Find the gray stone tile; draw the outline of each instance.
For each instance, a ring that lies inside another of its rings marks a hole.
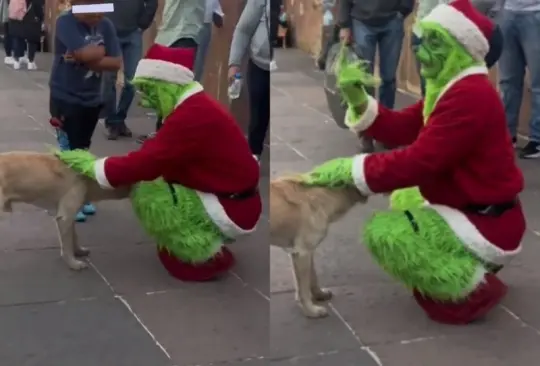
[[[282,293],[280,294],[272,294],[271,298],[270,313],[270,345],[272,359],[294,357],[302,355],[312,355],[317,353],[351,349],[360,346],[352,334],[338,318],[332,314],[328,317],[320,319],[309,319],[304,316],[299,308],[296,304],[293,293]]]
[[[125,296],[133,309],[159,341],[168,351],[177,365],[205,365],[210,363],[268,356],[269,312],[269,302],[250,289],[242,286],[237,280],[236,285],[223,283],[223,287],[201,288],[194,288],[189,291],[172,291],[151,296],[141,295],[131,295]]]
[[[172,366],[171,362],[157,346],[136,320],[120,302],[110,297],[109,299],[8,307],[0,307],[0,323],[2,327],[0,334],[0,351],[3,365],[32,366],[76,366]]]
[[[272,360],[269,365],[274,366],[329,366],[333,365],[338,366],[380,366],[372,357],[369,353],[361,349],[357,349],[355,350],[330,352],[314,356],[294,357],[288,359],[276,360]]]
[[[17,204],[14,207],[14,212],[10,214],[3,214],[0,224],[0,230],[3,239],[0,243],[0,250],[18,250],[42,248],[53,248],[59,251],[59,246],[54,219],[42,210],[29,205]]]
[[[270,260],[269,249],[270,245],[269,234],[269,223],[267,219],[263,219],[259,224],[256,232],[248,236],[242,237],[236,242],[230,245],[230,249],[235,254],[237,261],[236,265],[232,271],[240,277],[243,282],[253,287],[266,296],[269,297],[270,290],[269,286],[270,278]]]
[[[0,305],[57,301],[73,299],[106,296],[110,296],[110,290],[97,274],[91,269],[76,272],[69,269],[60,257],[58,249],[50,250],[6,252],[0,256]]]
[[[411,294],[397,284],[360,284],[354,287],[343,287],[336,291],[333,303],[336,309],[357,334],[364,344],[369,345],[392,342],[408,342],[417,339],[450,335],[460,335],[467,334],[482,337],[482,334],[497,333],[504,329],[513,331],[523,327],[518,321],[501,308],[495,309],[482,321],[463,327],[448,326],[436,323],[429,319],[415,302]]]
[[[460,336],[445,337],[403,344],[391,344],[373,347],[373,351],[377,354],[383,366],[418,366],[423,365],[452,366],[456,365],[495,366],[526,365],[534,365],[538,363],[538,345],[540,341],[539,335],[531,329],[520,327],[509,328],[501,326],[498,331],[486,332],[472,332],[468,335],[466,330]]]
[[[35,142],[27,141],[17,142],[13,141],[11,142],[0,142],[0,152],[21,151],[28,151],[47,152],[49,148],[48,148],[47,144],[51,145],[50,141]]]

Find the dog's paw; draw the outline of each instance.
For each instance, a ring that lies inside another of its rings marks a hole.
[[[303,312],[306,317],[315,319],[316,318],[322,318],[328,316],[328,311],[325,307],[312,304],[313,305],[301,305]]]
[[[316,289],[312,290],[313,298],[316,301],[328,301],[333,297],[333,293],[328,289],[320,288],[321,289]]]
[[[74,255],[77,257],[86,257],[90,255],[90,251],[89,249],[84,247],[80,247],[74,251]]]
[[[86,262],[77,260],[70,260],[66,263],[68,263],[69,268],[75,271],[79,271],[88,268],[88,264]]]

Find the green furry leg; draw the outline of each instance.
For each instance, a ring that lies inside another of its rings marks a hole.
[[[132,192],[131,200],[136,214],[144,228],[157,242],[158,246],[166,248],[182,261],[192,263],[201,263],[206,261],[217,253],[226,239],[221,233],[219,229],[209,218],[200,199],[195,191],[179,185],[174,185],[176,195],[179,201],[175,206],[173,202],[173,196],[167,183],[161,179],[150,182],[139,183]]]
[[[444,301],[462,299],[474,280],[476,272],[480,263],[473,255],[468,252],[443,219],[433,210],[427,207],[403,211],[396,210],[376,213],[367,223],[364,232],[363,239],[368,249],[381,267],[411,290],[415,289],[419,292],[432,298]]]
[[[422,196],[418,187],[411,187],[397,190],[393,192],[390,197],[390,208],[394,210],[407,210],[421,207],[425,204],[425,200],[423,196]]]

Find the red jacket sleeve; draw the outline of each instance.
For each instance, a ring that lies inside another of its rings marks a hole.
[[[208,132],[205,121],[192,118],[186,118],[186,113],[173,113],[166,121],[155,137],[146,141],[142,146],[140,150],[131,152],[126,155],[109,157],[97,161],[95,167],[96,180],[104,187],[114,187],[134,184],[141,181],[152,181],[163,175],[164,172],[172,166],[180,168],[188,161],[195,159],[197,152],[204,148],[202,145]]]
[[[390,147],[394,147],[408,145],[415,141],[424,125],[423,120],[423,102],[421,101],[399,111],[394,111],[383,106],[370,96],[367,109],[363,116],[356,122],[347,122],[354,125],[350,127],[353,132],[371,137],[384,144]],[[350,118],[348,112],[346,118]]]
[[[433,176],[450,171],[470,155],[476,144],[477,139],[482,138],[482,133],[485,122],[483,117],[484,111],[470,98],[470,94],[455,86],[438,103],[430,118],[428,123],[416,141],[407,147],[387,152],[358,156],[353,170],[358,189],[366,189],[374,193],[390,192],[396,189],[414,186],[420,186],[425,182],[431,180]]]

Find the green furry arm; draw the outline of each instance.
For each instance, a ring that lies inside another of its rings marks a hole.
[[[78,173],[86,176],[95,180],[95,171],[94,166],[97,159],[95,155],[85,150],[76,149],[78,150],[62,151],[56,151],[54,152],[57,157],[72,169]]]
[[[336,72],[337,86],[340,91],[343,98],[348,106],[348,110],[347,114],[351,117],[346,119],[347,127],[354,127],[358,122],[360,118],[367,108],[368,94],[365,87],[374,87],[377,83],[376,79],[367,71],[367,62],[362,60],[350,61],[347,57],[347,46],[343,43],[335,66]]]
[[[307,173],[302,176],[305,185],[314,186],[319,186],[331,188],[350,187],[354,187],[355,185],[352,173],[352,170],[354,158],[337,158],[326,162],[314,168],[311,172]]]

